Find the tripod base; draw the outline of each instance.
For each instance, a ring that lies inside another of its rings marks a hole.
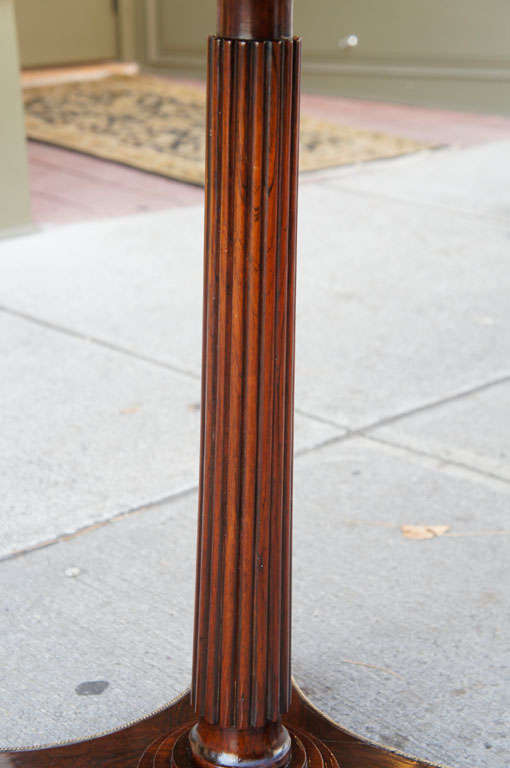
[[[0,752],[0,768],[194,768],[188,736],[189,730],[196,721],[196,717],[189,703],[189,694],[186,693],[165,709],[119,731],[97,737],[88,741],[25,751]],[[314,708],[294,684],[291,709],[283,720],[292,737],[292,756],[289,768],[435,768],[430,764],[367,741],[343,729]]]

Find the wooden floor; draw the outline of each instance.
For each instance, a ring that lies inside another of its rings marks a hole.
[[[198,204],[203,200],[203,189],[106,161],[29,140],[28,146],[33,220],[38,225],[62,224],[74,221],[126,215],[146,211]],[[302,101],[303,111],[317,117],[356,127],[396,134],[430,143],[457,146],[465,146],[491,141],[510,139],[510,118],[473,114],[343,98],[336,98],[304,94]]]

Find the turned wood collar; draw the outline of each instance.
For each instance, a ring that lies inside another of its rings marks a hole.
[[[218,4],[218,16],[217,33],[219,37],[249,40],[279,40],[283,38],[291,38],[293,33],[293,25],[292,0],[220,0]]]

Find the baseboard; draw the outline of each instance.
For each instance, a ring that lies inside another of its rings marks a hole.
[[[26,224],[12,227],[0,228],[0,240],[33,234],[39,230],[38,226],[32,223],[28,223]]]
[[[302,66],[304,88],[312,92],[357,98],[382,100],[413,105],[503,115],[510,114],[509,82],[510,78],[510,64],[498,66],[492,64],[472,66],[462,63],[444,63],[437,65],[427,63],[385,62],[347,62],[305,57]],[[158,50],[153,39],[145,63],[148,68],[187,77],[205,76],[205,55],[198,51],[168,52]]]

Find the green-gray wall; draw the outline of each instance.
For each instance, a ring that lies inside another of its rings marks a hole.
[[[21,64],[25,68],[72,64],[117,59],[132,60],[138,58],[137,36],[141,46],[144,40],[136,34],[140,24],[140,12],[143,8],[143,0],[56,0],[14,0]]]
[[[459,109],[510,114],[510,6],[507,0],[355,0],[295,0],[295,31],[304,37],[304,86],[309,90],[340,95]],[[141,0],[143,15],[138,28],[144,63],[148,66],[182,74],[204,73],[204,38],[215,29],[215,0]],[[358,35],[359,43],[355,48],[340,48],[337,42],[349,35]]]
[[[0,236],[25,230],[30,224],[30,209],[24,123],[19,77],[19,67],[14,14],[12,0],[0,0],[0,102],[1,106],[0,121]]]

